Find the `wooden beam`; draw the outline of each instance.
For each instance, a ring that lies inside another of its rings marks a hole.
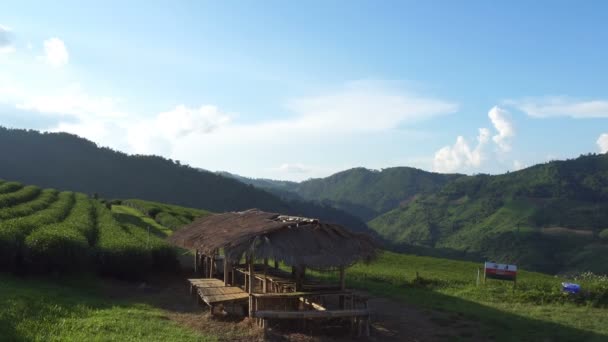
[[[210,261],[210,271],[209,277],[212,278],[213,278],[214,274],[215,264],[215,253],[211,256]]]

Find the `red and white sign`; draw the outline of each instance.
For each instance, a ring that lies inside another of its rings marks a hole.
[[[500,279],[505,280],[515,280],[517,275],[517,266],[508,264],[501,264],[490,262],[485,262],[484,267],[484,273],[486,278]]]

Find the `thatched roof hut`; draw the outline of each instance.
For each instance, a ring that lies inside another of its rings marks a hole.
[[[257,259],[272,259],[284,262],[289,265],[320,269],[340,268],[347,267],[360,260],[369,260],[375,256],[377,248],[372,238],[364,234],[352,232],[337,224],[323,223],[316,219],[288,216],[253,209],[245,211],[217,214],[201,218],[176,232],[169,238],[170,242],[180,247],[191,249],[196,249],[206,255],[213,255],[218,249],[223,249],[226,259],[237,262],[243,257]]]

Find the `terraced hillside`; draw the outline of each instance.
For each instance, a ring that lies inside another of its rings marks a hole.
[[[171,231],[140,213],[121,212],[121,205],[111,210],[111,204],[101,202],[81,193],[62,192],[52,189],[43,189],[33,186],[25,186],[19,183],[0,181],[0,270],[24,273],[73,272],[87,269],[118,277],[136,277],[153,270],[175,270],[177,261],[176,250],[163,240]],[[182,208],[158,204],[163,223],[170,222],[173,229],[207,213],[199,210]]]

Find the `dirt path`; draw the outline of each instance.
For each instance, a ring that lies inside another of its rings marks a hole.
[[[337,330],[323,327],[321,334],[318,329],[304,333],[291,333],[274,329],[265,340],[261,329],[247,319],[232,317],[212,317],[206,307],[198,305],[190,295],[184,279],[156,279],[148,283],[133,283],[107,280],[103,286],[105,297],[140,302],[162,309],[166,314],[167,319],[187,328],[204,333],[217,336],[224,341],[284,341],[303,342],[350,341],[354,339],[348,335],[348,331]],[[467,322],[462,316],[450,313],[422,310],[394,300],[376,297],[370,299],[369,306],[372,312],[371,338],[357,339],[361,341],[442,341],[458,339],[473,340],[484,340],[478,336],[478,326],[473,322]]]
[[[369,300],[369,306],[372,312],[372,335],[369,340],[376,341],[442,341],[460,339],[471,341],[480,341],[484,340],[479,334],[479,328],[477,323],[467,321],[462,315],[419,309],[405,303],[386,298],[376,297]]]

